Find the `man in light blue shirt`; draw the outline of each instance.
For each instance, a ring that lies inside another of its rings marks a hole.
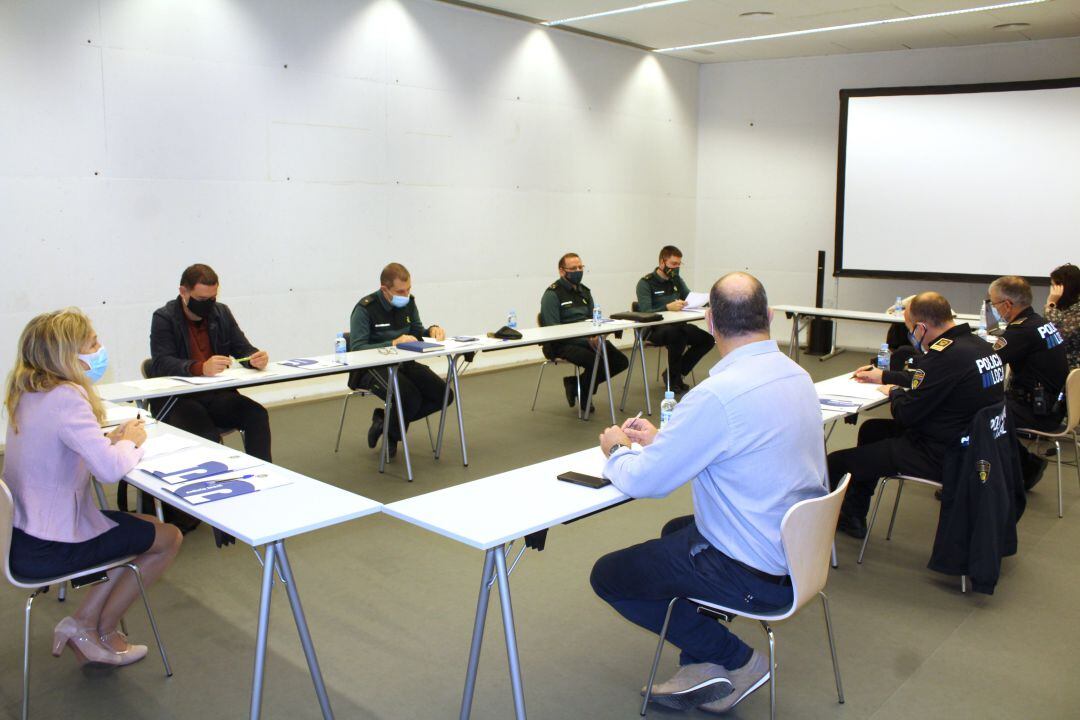
[[[707,321],[722,360],[710,370],[710,377],[685,396],[661,433],[646,420],[632,419],[607,429],[600,437],[602,448],[609,458],[603,475],[631,497],[663,497],[688,481],[692,484],[694,515],[672,520],[662,529],[661,537],[605,556],[595,564],[590,581],[598,595],[631,621],[659,634],[671,597],[694,597],[756,612],[788,607],[794,600],[780,533],[782,517],[796,502],[825,495],[826,464],[819,401],[809,375],[780,351],[768,332],[772,316],[762,284],[746,273],[732,273],[720,278],[712,288]],[[680,600],[672,612],[667,639],[681,649],[680,669],[670,681],[655,685],[652,700],[671,708],[725,712],[770,679],[767,657],[753,650],[723,625],[697,613],[690,604]]]

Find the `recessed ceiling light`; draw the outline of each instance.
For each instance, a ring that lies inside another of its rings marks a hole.
[[[1032,24],[1025,22],[1014,22],[1012,23],[1006,23],[993,26],[992,30],[1003,31],[1018,31],[1030,27]]]
[[[689,0],[659,0],[656,1],[623,8],[600,12],[579,16],[543,22],[541,24],[545,26],[553,26],[606,16],[639,11],[659,7],[687,2]]]
[[[775,13],[768,11],[749,11],[738,14],[738,17],[745,20],[756,21],[770,20],[775,17]]]
[[[653,52],[671,52],[754,41],[806,35],[841,30],[845,30],[915,21],[1023,6],[1042,3],[1048,0],[1019,0],[1013,2],[956,10],[847,24],[827,27],[728,39],[724,40],[658,49]]]

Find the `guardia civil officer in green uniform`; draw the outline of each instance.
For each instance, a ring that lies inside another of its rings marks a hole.
[[[1016,428],[1027,428],[1045,431],[1057,431],[1065,412],[1064,398],[1059,401],[1069,370],[1064,339],[1057,327],[1033,310],[1031,287],[1027,280],[1018,276],[1006,276],[996,279],[989,287],[989,303],[996,320],[1008,323],[994,345],[994,350],[1011,369],[1007,391],[1008,408]],[[1020,443],[1019,452],[1024,475],[1025,489],[1030,489],[1040,480],[1047,461],[1031,453]]]
[[[590,289],[582,283],[584,265],[577,253],[567,253],[559,261],[558,267],[560,278],[546,289],[542,296],[540,321],[541,327],[578,322],[591,319],[594,304]],[[544,355],[550,359],[564,359],[583,369],[581,407],[585,408],[588,400],[586,389],[591,386],[592,372],[601,336],[588,336],[544,344],[542,348]],[[628,367],[628,359],[613,344],[605,340],[609,371],[612,379]],[[564,378],[564,387],[569,405],[574,406],[576,384],[573,377]],[[597,381],[597,389],[602,379],[602,375]],[[601,366],[599,372],[604,373]]]
[[[668,351],[668,368],[664,373],[665,381],[674,392],[687,392],[690,388],[683,379],[713,346],[714,342],[710,334],[693,324],[687,322],[659,326],[649,330],[648,339],[651,343],[666,347]],[[678,311],[684,309],[690,290],[680,274],[683,253],[676,247],[669,245],[661,248],[658,266],[637,282],[636,291],[638,310],[644,312]]]
[[[445,339],[445,331],[437,324],[424,329],[412,292],[410,272],[400,263],[391,263],[382,270],[379,289],[359,300],[351,313],[349,349],[353,351],[394,346],[402,342],[417,341],[424,335],[440,341]],[[401,363],[398,373],[398,383],[406,425],[441,410],[446,384],[428,367],[414,361]],[[387,389],[388,368],[381,367],[362,371],[355,383],[358,388],[369,389],[385,401]],[[376,408],[368,434],[368,446],[374,448],[382,434],[385,420],[383,408]],[[398,422],[391,422],[387,433],[390,443],[389,454],[394,457],[401,434]],[[350,388],[355,384],[350,377]],[[451,390],[450,403],[454,399]]]

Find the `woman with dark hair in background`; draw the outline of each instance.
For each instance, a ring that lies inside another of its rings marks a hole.
[[[1065,339],[1065,343],[1069,368],[1074,369],[1080,367],[1080,303],[1077,298],[1080,293],[1080,268],[1068,262],[1050,272],[1051,287],[1045,309],[1044,316],[1055,325]]]

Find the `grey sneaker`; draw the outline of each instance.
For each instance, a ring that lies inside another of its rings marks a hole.
[[[747,664],[740,668],[729,671],[727,675],[733,686],[733,691],[721,699],[700,705],[699,709],[713,713],[724,713],[736,706],[741,701],[769,681],[771,675],[768,658],[755,650]]]
[[[654,684],[650,700],[665,707],[682,710],[690,709],[706,703],[718,701],[731,693],[734,685],[728,678],[728,672],[723,666],[709,663],[698,663],[681,666],[672,678],[666,682]]]

